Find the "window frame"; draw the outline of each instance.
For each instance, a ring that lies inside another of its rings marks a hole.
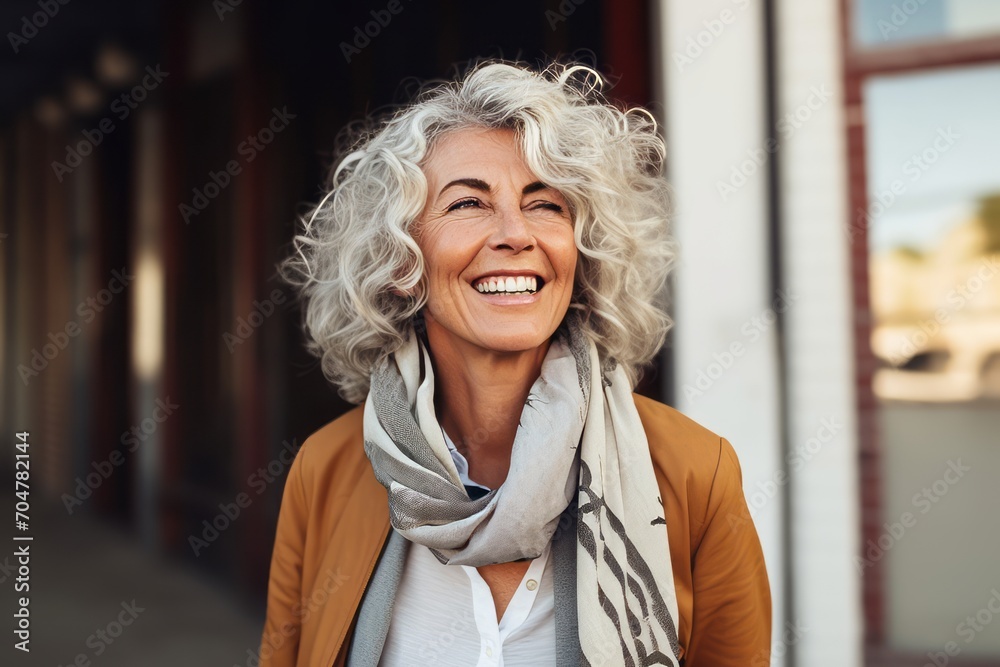
[[[853,303],[853,331],[855,355],[861,506],[861,551],[869,540],[878,541],[884,520],[882,450],[877,418],[880,407],[872,389],[872,377],[878,364],[871,348],[872,315],[870,305],[867,226],[855,224],[857,213],[868,210],[866,133],[863,89],[868,77],[887,74],[926,72],[939,69],[981,64],[1000,63],[1000,33],[982,37],[917,40],[870,47],[859,45],[852,38],[855,0],[840,0],[841,30],[847,156],[848,218],[846,223],[851,245],[849,250]],[[886,645],[886,609],[884,560],[865,568],[862,585],[864,623],[864,662],[868,667],[922,667],[927,661],[926,654],[894,649]],[[949,657],[949,665],[955,667],[992,667],[997,659],[976,659],[959,656]]]

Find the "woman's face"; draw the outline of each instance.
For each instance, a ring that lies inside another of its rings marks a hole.
[[[431,339],[449,339],[452,344],[468,343],[486,350],[509,352],[530,350],[545,345],[566,314],[571,299],[577,255],[568,203],[559,192],[543,184],[528,168],[522,159],[513,130],[467,129],[442,136],[434,146],[423,169],[428,183],[428,200],[417,224],[415,236],[425,258],[428,297],[424,316]]]

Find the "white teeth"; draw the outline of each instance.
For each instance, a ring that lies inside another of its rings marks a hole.
[[[534,276],[519,276],[515,277],[490,277],[482,280],[474,286],[480,293],[534,293],[538,291],[538,279]]]

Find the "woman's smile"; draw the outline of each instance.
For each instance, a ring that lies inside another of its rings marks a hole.
[[[492,293],[497,292],[510,294],[519,293],[535,294],[544,283],[541,277],[532,273],[515,275],[499,274],[477,279],[474,284],[479,293]]]
[[[468,343],[485,350],[510,352],[534,350],[544,347],[565,316],[572,297],[577,256],[572,217],[563,194],[541,182],[523,161],[515,133],[507,130],[468,129],[441,136],[423,167],[428,187],[428,201],[418,223],[416,236],[426,263],[427,306],[425,312],[428,327],[440,339]]]

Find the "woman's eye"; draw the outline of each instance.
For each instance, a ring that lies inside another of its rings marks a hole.
[[[561,213],[564,210],[562,206],[552,202],[541,202],[534,208],[541,208]]]
[[[464,199],[466,200],[461,200],[453,204],[447,209],[449,212],[461,209],[463,208],[478,207],[479,203],[477,199]]]

